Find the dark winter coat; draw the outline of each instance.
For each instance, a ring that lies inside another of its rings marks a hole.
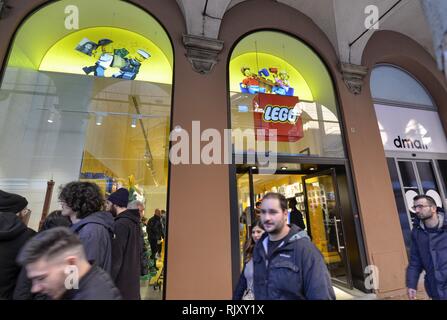
[[[36,232],[30,229],[19,219],[15,213],[2,213],[0,215],[0,299],[12,299],[13,294],[19,273],[20,273],[21,267],[16,262],[17,255],[23,246]]]
[[[161,240],[163,235],[163,230],[161,221],[161,217],[159,216],[154,215],[153,217],[148,220],[147,227],[146,231],[147,229],[148,236],[150,240]]]
[[[140,282],[142,246],[142,231],[140,225],[140,215],[138,209],[132,210],[129,209],[119,214],[115,219],[115,239],[113,240],[112,269],[112,278],[120,291],[124,300],[140,300]]]
[[[87,259],[90,263],[95,264],[111,274],[112,266],[112,240],[114,236],[114,220],[112,214],[108,212],[96,212],[88,216],[71,226],[71,230],[78,234],[82,243],[83,244]]]
[[[75,289],[67,290],[64,294],[61,299],[64,300],[120,300],[121,296],[119,291],[114,284],[109,274],[100,268],[96,266],[92,266],[88,273],[83,276],[79,281],[79,288]]]
[[[306,232],[300,229],[294,225],[290,225],[291,229],[289,233],[275,250],[267,257],[268,233],[264,234],[255,246],[253,259],[254,263],[254,295],[256,300],[335,300],[335,295],[327,268],[322,255],[309,238]]]
[[[440,223],[438,228],[431,230],[426,228],[424,224],[418,219],[415,220],[415,224],[411,236],[412,240],[408,267],[406,277],[406,283],[408,288],[416,289],[421,272],[425,269],[425,288],[427,293],[432,299],[447,300],[447,222],[443,213],[439,213]]]

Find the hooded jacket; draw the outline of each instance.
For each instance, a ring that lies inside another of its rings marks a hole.
[[[407,288],[416,289],[420,274],[424,269],[426,273],[424,281],[426,292],[432,299],[443,300],[447,300],[447,223],[444,212],[437,212],[440,222],[437,228],[431,229],[427,229],[422,221],[416,218],[411,237],[412,240],[411,245],[409,261],[406,277]]]
[[[111,275],[112,265],[112,240],[114,237],[114,220],[112,214],[108,212],[98,212],[91,214],[71,226],[71,230],[78,234],[82,243],[83,244],[87,259],[91,264],[95,264],[106,271]]]
[[[327,268],[322,255],[312,242],[305,231],[300,229],[294,225],[289,225],[290,231],[277,248],[271,253],[267,255],[267,249],[269,238],[265,232],[254,248],[253,263],[254,261],[254,295],[256,300],[335,300],[335,295]]]
[[[19,219],[15,213],[8,213],[0,212],[0,299],[12,299],[14,290],[21,267],[16,262],[17,255],[23,246],[36,232],[30,229]]]
[[[124,300],[140,300],[140,282],[142,246],[141,240],[142,232],[140,225],[140,214],[138,209],[129,209],[118,215],[115,219],[115,232],[116,236],[113,242],[112,260],[113,264],[112,271],[112,278],[120,291]]]

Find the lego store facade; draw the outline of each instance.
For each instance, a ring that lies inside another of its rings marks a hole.
[[[36,230],[43,213],[58,209],[57,194],[60,186],[74,180],[95,181],[106,195],[121,186],[131,188],[134,196],[145,203],[145,215],[149,218],[157,208],[167,210],[167,233],[162,256],[162,299],[230,299],[241,269],[241,251],[254,217],[254,205],[268,191],[282,192],[302,212],[306,228],[326,262],[335,286],[393,298],[405,294],[405,275],[413,214],[410,209],[414,195],[424,193],[433,196],[441,208],[447,204],[447,142],[445,132],[447,121],[447,83],[432,56],[409,37],[390,31],[378,31],[369,40],[363,52],[361,66],[341,64],[333,46],[317,24],[298,11],[271,1],[261,1],[254,11],[249,0],[236,5],[225,13],[219,31],[219,41],[209,41],[188,34],[182,12],[176,1],[61,0],[57,1],[33,0],[16,3],[0,21],[0,189],[25,195],[32,211],[28,225]],[[215,150],[210,164],[196,159],[197,153],[206,151],[212,138],[193,133],[199,122],[200,130],[213,129],[223,137],[225,129],[248,130],[254,140],[275,147],[276,166],[267,173],[263,170],[262,153],[247,142],[231,141],[229,164]],[[170,148],[176,148],[175,132],[189,132],[191,149],[179,164],[169,160]],[[270,138],[268,129],[277,129],[277,138]],[[264,15],[283,17],[265,22]],[[217,57],[209,66],[209,55]]]

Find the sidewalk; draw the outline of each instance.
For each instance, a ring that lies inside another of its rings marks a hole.
[[[353,290],[343,288],[343,289],[333,286],[336,295],[336,299],[339,300],[376,300],[378,299],[376,295],[374,294],[368,294],[363,292],[356,289],[351,289]]]

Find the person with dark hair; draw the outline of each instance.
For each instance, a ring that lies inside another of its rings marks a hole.
[[[409,263],[406,273],[406,283],[408,296],[410,300],[416,299],[417,287],[420,275],[425,270],[425,288],[428,296],[434,300],[447,300],[447,223],[444,212],[438,209],[436,202],[432,197],[425,195],[419,195],[413,198],[414,204],[412,208],[416,214],[415,224],[412,230],[411,239],[412,239],[409,259]]]
[[[25,245],[21,251],[17,259],[18,263],[26,268],[27,276],[32,280],[32,292],[44,294],[55,300],[117,300],[121,298],[120,294],[110,277],[106,272],[97,266],[91,266],[87,260],[82,243],[79,239],[69,228],[63,227],[56,227],[49,230],[44,231],[38,234]]]
[[[156,254],[161,254],[161,242],[163,234],[162,226],[161,221],[161,213],[159,209],[156,209],[154,215],[148,221],[146,229],[148,234],[151,251],[151,259],[154,265],[154,269],[158,269],[156,265]]]
[[[72,224],[71,220],[66,216],[63,216],[61,210],[55,210],[50,213],[45,219],[42,225],[42,227],[40,231],[44,231],[55,227],[70,227]]]
[[[20,271],[20,267],[16,262],[16,258],[21,248],[29,239],[35,235],[35,231],[29,228],[23,223],[19,217],[20,213],[27,210],[28,201],[23,197],[19,195],[10,193],[0,190],[0,300],[7,299],[12,299],[13,294]]]
[[[328,270],[321,253],[310,240],[306,232],[293,225],[287,225],[287,199],[280,193],[268,193],[263,198],[261,206],[261,221],[266,231],[256,245],[253,252],[254,272],[254,296],[256,300],[335,300],[335,294],[331,282]]]
[[[112,243],[112,278],[120,291],[124,300],[140,300],[140,285],[141,261],[142,249],[141,245],[142,237],[140,225],[140,213],[138,207],[134,206],[127,208],[128,204],[129,194],[128,190],[124,188],[120,188],[109,196],[108,201],[113,205],[108,207],[115,212],[115,237]]]
[[[14,300],[45,300],[49,298],[41,293],[32,294],[31,291],[32,284],[31,280],[27,277],[25,268],[22,268],[21,272],[20,272],[14,292],[13,297]],[[48,215],[45,219],[39,232],[39,233],[56,227],[64,227],[68,228],[71,226],[71,222],[69,218],[65,216],[63,216],[60,210],[55,210]]]
[[[114,236],[114,219],[110,212],[101,211],[104,204],[104,199],[101,191],[98,185],[88,182],[71,182],[63,187],[59,195],[59,199],[62,207],[62,215],[69,217],[72,223],[71,230],[78,234],[84,247],[87,258],[90,263],[95,264],[111,274],[112,267],[112,240]]]
[[[260,221],[261,220],[257,220],[252,228],[251,235],[250,239],[246,243],[244,251],[244,267],[241,274],[236,288],[233,295],[233,300],[254,300],[253,289],[253,262],[252,258],[255,245],[261,237],[265,230]]]
[[[290,224],[293,224],[297,226],[302,230],[306,229],[306,225],[305,227],[303,216],[301,212],[296,208],[297,204],[297,202],[295,198],[291,198],[289,201],[289,207],[291,210],[289,214],[290,218]]]
[[[257,208],[255,208],[254,211],[254,222],[257,223],[255,222],[260,221],[260,216],[261,210]]]

